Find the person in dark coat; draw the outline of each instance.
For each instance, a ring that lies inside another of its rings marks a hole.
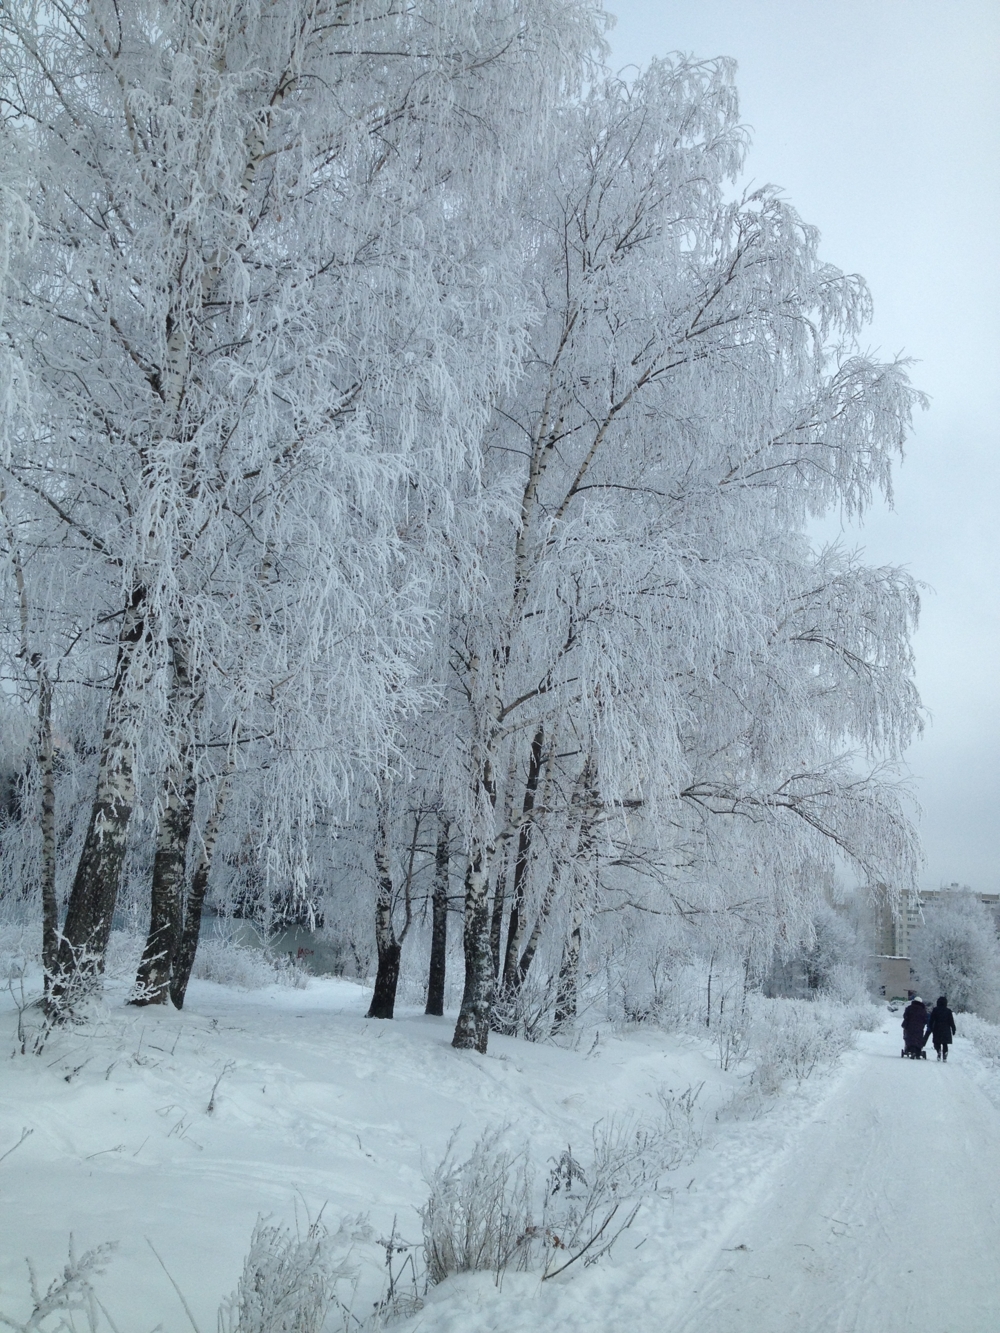
[[[930,1012],[928,1019],[928,1027],[938,1059],[947,1061],[948,1048],[956,1031],[956,1027],[953,1013],[947,1005],[947,996],[939,996],[935,1006]]]
[[[915,996],[904,1011],[902,1025],[905,1046],[907,1050],[919,1052],[923,1047],[927,1030],[928,1012],[920,996]]]

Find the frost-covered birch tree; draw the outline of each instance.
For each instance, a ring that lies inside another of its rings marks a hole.
[[[931,995],[944,994],[950,1007],[958,1011],[975,1012],[989,1022],[995,1022],[1000,1014],[1000,950],[995,921],[989,910],[970,889],[945,890],[922,908],[922,921],[913,933],[912,953],[918,984]]]
[[[601,82],[563,119],[553,167],[524,202],[527,260],[538,291],[539,313],[520,382],[500,403],[488,441],[490,465],[519,499],[482,533],[477,600],[457,622],[455,648],[468,710],[469,854],[466,899],[466,991],[454,1044],[484,1049],[495,980],[488,944],[487,892],[496,849],[523,817],[501,788],[512,746],[523,774],[531,741],[541,727],[563,764],[594,765],[606,811],[642,806],[644,826],[666,843],[707,814],[789,815],[860,860],[893,827],[898,835],[884,848],[899,875],[906,875],[913,839],[889,796],[880,822],[880,785],[859,780],[840,749],[846,739],[897,755],[917,722],[907,654],[913,592],[902,574],[870,579],[859,570],[822,604],[830,633],[784,635],[794,660],[781,693],[769,693],[767,658],[812,575],[804,542],[790,551],[808,516],[836,503],[855,510],[888,485],[891,459],[903,442],[914,398],[903,365],[883,365],[858,354],[853,343],[869,312],[865,284],[820,261],[816,234],[773,189],[728,203],[723,192],[745,151],[728,62],[657,61],[633,83]],[[838,713],[822,686],[809,695],[810,673],[850,669],[851,637],[874,608],[874,630],[854,664],[866,680]],[[801,838],[775,842],[773,826],[757,843],[774,895]],[[708,764],[722,785],[734,786],[736,758],[747,773],[745,795],[728,804],[704,799],[696,774]],[[804,772],[792,757],[806,734],[812,737]],[[755,696],[740,718],[733,715],[732,693]],[[816,667],[821,642],[832,659]]]

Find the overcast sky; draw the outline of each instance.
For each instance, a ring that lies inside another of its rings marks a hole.
[[[748,178],[781,186],[805,220],[821,229],[823,258],[867,278],[876,304],[869,345],[888,357],[902,351],[918,359],[911,376],[932,398],[932,408],[920,417],[896,478],[895,509],[881,507],[845,536],[865,548],[870,562],[903,564],[927,587],[917,640],[918,684],[930,716],[926,734],[907,755],[922,808],[926,888],[957,880],[983,891],[1000,891],[1000,210],[1000,2],[994,0],[618,0],[605,0],[619,20],[610,35],[613,65],[618,68],[676,50],[736,58],[742,117],[753,131]],[[836,534],[836,518],[823,533]]]

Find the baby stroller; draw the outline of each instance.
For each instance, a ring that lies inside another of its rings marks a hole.
[[[916,995],[905,1010],[902,1024],[904,1043],[901,1058],[926,1059],[924,1047],[927,1036],[927,1011],[920,997]]]

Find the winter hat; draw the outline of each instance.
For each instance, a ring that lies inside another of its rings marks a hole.
[[[921,996],[913,996],[913,1003],[923,1003]]]

